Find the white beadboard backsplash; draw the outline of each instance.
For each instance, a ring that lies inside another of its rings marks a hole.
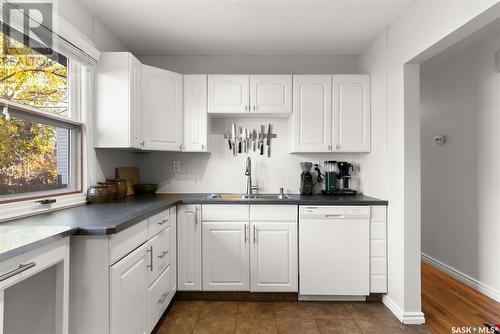
[[[246,178],[244,174],[246,156],[252,157],[252,173],[253,183],[259,187],[259,191],[263,193],[277,193],[282,186],[287,193],[298,193],[300,181],[300,162],[305,161],[323,164],[324,160],[351,161],[356,167],[351,184],[352,188],[363,190],[363,184],[360,180],[360,164],[366,154],[337,154],[329,153],[307,154],[289,154],[289,119],[221,118],[213,117],[209,131],[209,153],[152,152],[148,154],[142,154],[140,159],[141,181],[146,182],[152,182],[159,183],[159,192],[245,192]],[[267,133],[268,123],[272,124],[273,133],[278,136],[271,141],[271,157],[262,156],[255,152],[244,153],[233,156],[224,137],[224,133],[230,130],[233,122],[239,127],[259,130],[262,123],[265,127]],[[180,172],[173,172],[173,164],[175,160],[180,161]]]

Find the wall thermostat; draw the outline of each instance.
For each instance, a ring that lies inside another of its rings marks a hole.
[[[434,137],[434,142],[439,145],[444,145],[446,142],[446,136],[442,135],[438,135]]]

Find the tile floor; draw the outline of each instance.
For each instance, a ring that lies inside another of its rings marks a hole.
[[[188,333],[205,334],[245,333],[260,334],[284,333],[295,334],[314,334],[347,333],[351,334],[378,333],[385,334],[398,333],[421,334],[432,333],[424,326],[403,326],[383,304],[378,302],[357,303],[297,302],[243,302],[221,301],[186,301],[180,300],[176,301],[158,329],[157,334],[184,334]]]

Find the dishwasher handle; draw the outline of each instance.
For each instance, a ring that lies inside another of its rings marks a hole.
[[[345,216],[344,214],[325,214],[325,217],[328,218],[338,218],[342,219],[346,217]]]

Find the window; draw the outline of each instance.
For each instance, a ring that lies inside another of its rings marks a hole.
[[[72,106],[72,100],[76,100],[77,91],[72,81],[78,76],[79,65],[71,63],[69,59],[55,52],[47,55],[40,54],[30,49],[17,40],[0,32],[2,43],[1,49],[0,86],[0,202],[10,201],[36,197],[43,197],[80,191],[81,183],[81,167],[79,162],[81,153],[81,124],[75,121],[77,112]]]

